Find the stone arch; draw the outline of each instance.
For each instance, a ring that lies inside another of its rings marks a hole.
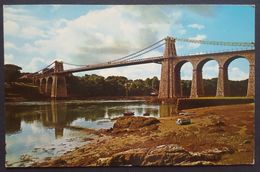
[[[217,64],[219,69],[220,64],[218,60],[210,57],[206,57],[208,58],[203,59],[196,64],[196,70],[198,74],[198,81],[201,81],[197,84],[199,84],[200,91],[199,92],[199,96],[215,96],[217,91],[217,81],[218,79],[215,81],[216,80],[212,80],[211,82],[216,82],[215,85],[211,86],[213,88],[211,88],[207,90],[206,87],[205,82],[204,84],[203,72],[204,74],[203,69],[203,68],[207,63],[211,61],[215,61]],[[206,92],[211,90],[213,90],[211,89],[215,89],[215,92],[214,93]],[[217,75],[218,77],[218,74]]]
[[[181,70],[184,64],[189,63],[191,63],[192,67],[193,68],[194,68],[193,63],[188,60],[181,60],[183,61],[179,61],[174,67],[174,81],[175,95],[178,97],[185,97],[189,96],[191,92],[191,87],[191,83],[182,83],[181,74]],[[189,88],[190,88],[190,89],[188,89],[188,92],[186,92],[187,88]],[[192,73],[192,70],[191,71]]]
[[[228,96],[234,96],[234,93],[233,95],[231,89],[233,88],[231,84],[233,84],[230,82],[232,82],[229,76],[230,72],[229,74],[229,69],[228,69],[231,63],[236,60],[239,59],[243,59],[247,60],[249,67],[250,69],[250,62],[251,58],[250,60],[247,56],[241,55],[238,55],[230,57],[229,58],[225,60],[223,64],[223,69],[228,72],[226,72],[226,76],[225,80],[226,84],[225,83],[226,87],[226,90],[225,95]],[[248,82],[246,84],[245,88],[239,91],[240,92],[243,94],[242,96],[246,96],[248,91],[248,87],[249,77],[248,78]],[[250,70],[249,68],[249,70],[248,73]],[[244,91],[244,94],[243,93]]]
[[[46,90],[46,94],[49,96],[51,96],[52,87],[53,83],[53,78],[52,77],[48,77],[47,79]]]

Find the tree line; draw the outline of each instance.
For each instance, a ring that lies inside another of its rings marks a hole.
[[[86,75],[81,77],[72,75],[67,77],[66,79],[67,83],[68,94],[73,96],[73,95],[77,96],[78,95],[85,97],[106,96],[144,96],[149,95],[152,93],[157,93],[159,89],[159,81],[158,77],[148,78],[144,80],[140,79],[132,80],[127,78],[123,76],[109,76],[105,78],[105,77],[94,74],[90,75],[86,74]]]
[[[66,77],[68,93],[69,95],[79,97],[85,97],[118,96],[148,96],[152,94],[154,95],[158,94],[160,80],[156,76],[142,80],[142,79],[131,80],[123,76],[111,76],[105,77],[98,75],[94,74],[90,75],[86,74],[85,76],[74,76],[72,74]],[[27,79],[18,79],[25,73],[21,73],[22,68],[18,66],[11,64],[7,64],[4,66],[5,78],[5,83],[9,83],[9,86],[16,82],[25,83],[32,82]],[[241,81],[228,81],[230,93],[229,92],[230,96],[245,96],[247,92],[247,80],[243,80]],[[217,78],[213,78],[211,79],[203,79],[204,86],[205,96],[215,96],[217,87]],[[182,95],[185,97],[189,97],[191,88],[191,80],[181,80],[182,90]],[[20,91],[15,88],[18,93]]]

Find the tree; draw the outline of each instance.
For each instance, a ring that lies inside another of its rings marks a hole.
[[[5,78],[5,82],[11,83],[16,81],[21,75],[20,69],[21,71],[22,69],[22,68],[16,65],[12,64],[5,64],[4,67]]]

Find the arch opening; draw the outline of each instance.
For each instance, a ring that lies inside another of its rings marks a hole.
[[[217,85],[219,72],[219,64],[216,60],[209,58],[200,62],[198,66],[197,65],[198,70],[202,72],[202,81],[201,85],[202,89],[201,94],[200,96],[209,97],[216,96],[217,89]]]
[[[228,74],[227,81],[226,80],[228,87],[227,94],[225,95],[234,97],[245,96],[247,95],[247,91],[249,74],[249,62],[247,58],[242,56],[235,56],[233,57],[232,57],[225,62],[224,67],[225,68],[227,69],[227,76]]]
[[[192,62],[187,61],[183,61],[179,63],[178,63],[175,68],[176,80],[176,95],[179,97],[190,97],[191,93],[191,89],[192,75],[193,67],[191,63]]]

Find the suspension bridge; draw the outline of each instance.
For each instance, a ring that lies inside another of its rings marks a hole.
[[[49,96],[53,98],[58,98],[67,97],[66,75],[78,72],[127,66],[142,64],[153,63],[161,64],[161,75],[159,93],[158,98],[163,99],[169,99],[182,97],[181,88],[180,70],[183,64],[190,62],[193,67],[193,71],[190,97],[199,97],[204,95],[204,90],[202,72],[203,65],[210,60],[217,60],[219,67],[219,73],[217,85],[216,96],[229,96],[228,71],[227,73],[228,66],[232,61],[238,58],[246,58],[249,62],[249,73],[247,93],[247,97],[254,97],[255,93],[255,55],[254,42],[235,42],[213,41],[166,37],[140,50],[114,60],[96,64],[88,64],[84,65],[74,64],[62,61],[55,61],[38,71],[27,76],[32,79],[34,84],[38,86],[41,93]],[[214,46],[235,47],[239,48],[235,50],[228,50],[212,52],[187,54],[188,55],[177,55],[175,42],[184,42],[190,44],[196,44]],[[151,56],[145,57],[145,55],[160,48],[164,48],[164,53],[160,56]],[[64,69],[64,65],[76,66],[74,68],[68,69]]]

